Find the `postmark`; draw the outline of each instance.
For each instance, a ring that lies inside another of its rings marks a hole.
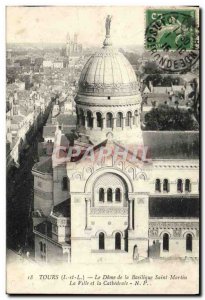
[[[146,21],[145,44],[145,48],[150,54],[152,59],[155,60],[159,67],[166,71],[173,72],[189,71],[193,65],[195,65],[199,58],[199,36],[198,15],[196,9],[177,10],[157,9],[146,9]]]

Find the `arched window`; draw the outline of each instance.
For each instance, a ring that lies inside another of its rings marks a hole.
[[[121,193],[120,188],[116,188],[115,193],[115,201],[120,202],[121,200]]]
[[[116,127],[122,127],[122,124],[123,116],[121,112],[118,112],[116,118]]]
[[[77,125],[81,124],[80,123],[80,117],[78,111],[76,111],[77,119]]]
[[[105,236],[103,232],[99,233],[99,248],[100,250],[104,250],[105,248]]]
[[[182,193],[183,191],[183,183],[182,179],[178,179],[177,182],[177,192],[178,192]]]
[[[125,123],[126,126],[130,126],[131,124],[131,119],[132,115],[131,112],[127,112],[126,116]]]
[[[105,189],[101,188],[99,190],[99,200],[100,202],[104,202],[104,190]]]
[[[97,127],[103,128],[102,127],[102,117],[101,113],[97,112],[96,114],[97,120]]]
[[[185,182],[185,191],[187,192],[191,192],[191,184],[189,179],[186,179]]]
[[[155,191],[161,192],[161,184],[160,179],[156,179],[155,184]]]
[[[80,109],[79,112],[79,125],[85,126],[85,118],[84,113],[82,109]]]
[[[164,191],[168,192],[169,190],[169,186],[168,179],[164,179],[163,182],[163,191]]]
[[[117,250],[121,250],[121,235],[118,231],[115,235],[115,249]]]
[[[163,250],[165,251],[169,251],[169,235],[166,233],[164,233],[163,238]]]
[[[192,235],[191,234],[187,234],[186,237],[186,251],[192,251]]]
[[[107,193],[107,200],[108,202],[112,202],[112,189],[110,188],[108,188]]]
[[[135,110],[134,115],[133,121],[133,125],[137,125],[138,123],[138,119],[139,115],[137,110]]]
[[[67,177],[63,177],[62,184],[62,190],[66,191],[67,189],[68,191],[68,178]]]
[[[112,113],[107,113],[106,118],[106,124],[107,128],[112,128],[113,126],[113,118]]]
[[[41,242],[39,243],[40,247],[40,250],[42,253],[43,249],[43,243]]]
[[[91,128],[93,128],[93,118],[92,113],[93,112],[89,111],[87,113],[87,126]]]

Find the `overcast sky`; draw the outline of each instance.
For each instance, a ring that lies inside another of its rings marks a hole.
[[[113,44],[117,46],[124,45],[143,45],[144,41],[144,33],[145,29],[144,22],[144,7],[72,7],[68,7],[7,7],[7,43],[25,43],[30,42],[34,43],[39,42],[48,43],[50,42],[65,43],[67,31],[72,35],[76,32],[79,34],[79,41],[84,44],[100,46],[102,44],[105,34],[105,19],[108,13],[112,15],[111,33]]]

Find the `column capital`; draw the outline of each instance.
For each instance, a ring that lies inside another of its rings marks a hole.
[[[91,198],[90,197],[86,197],[85,200],[86,201],[91,201]]]

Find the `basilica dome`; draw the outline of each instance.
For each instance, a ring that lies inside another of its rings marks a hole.
[[[89,137],[89,139],[94,145],[108,139],[114,139],[119,142],[127,143],[134,137],[135,143],[143,144],[140,124],[141,98],[138,81],[132,66],[123,54],[112,46],[110,31],[111,18],[108,14],[105,25],[106,31],[105,39],[103,43],[103,47],[89,58],[82,71],[79,81],[79,88],[75,97],[77,120],[77,129],[80,135]]]
[[[79,82],[79,94],[85,95],[100,96],[108,97],[111,96],[126,96],[139,94],[139,87],[135,73],[131,65],[122,53],[112,47],[111,43],[104,43],[104,47],[97,52],[89,58],[82,71]]]

